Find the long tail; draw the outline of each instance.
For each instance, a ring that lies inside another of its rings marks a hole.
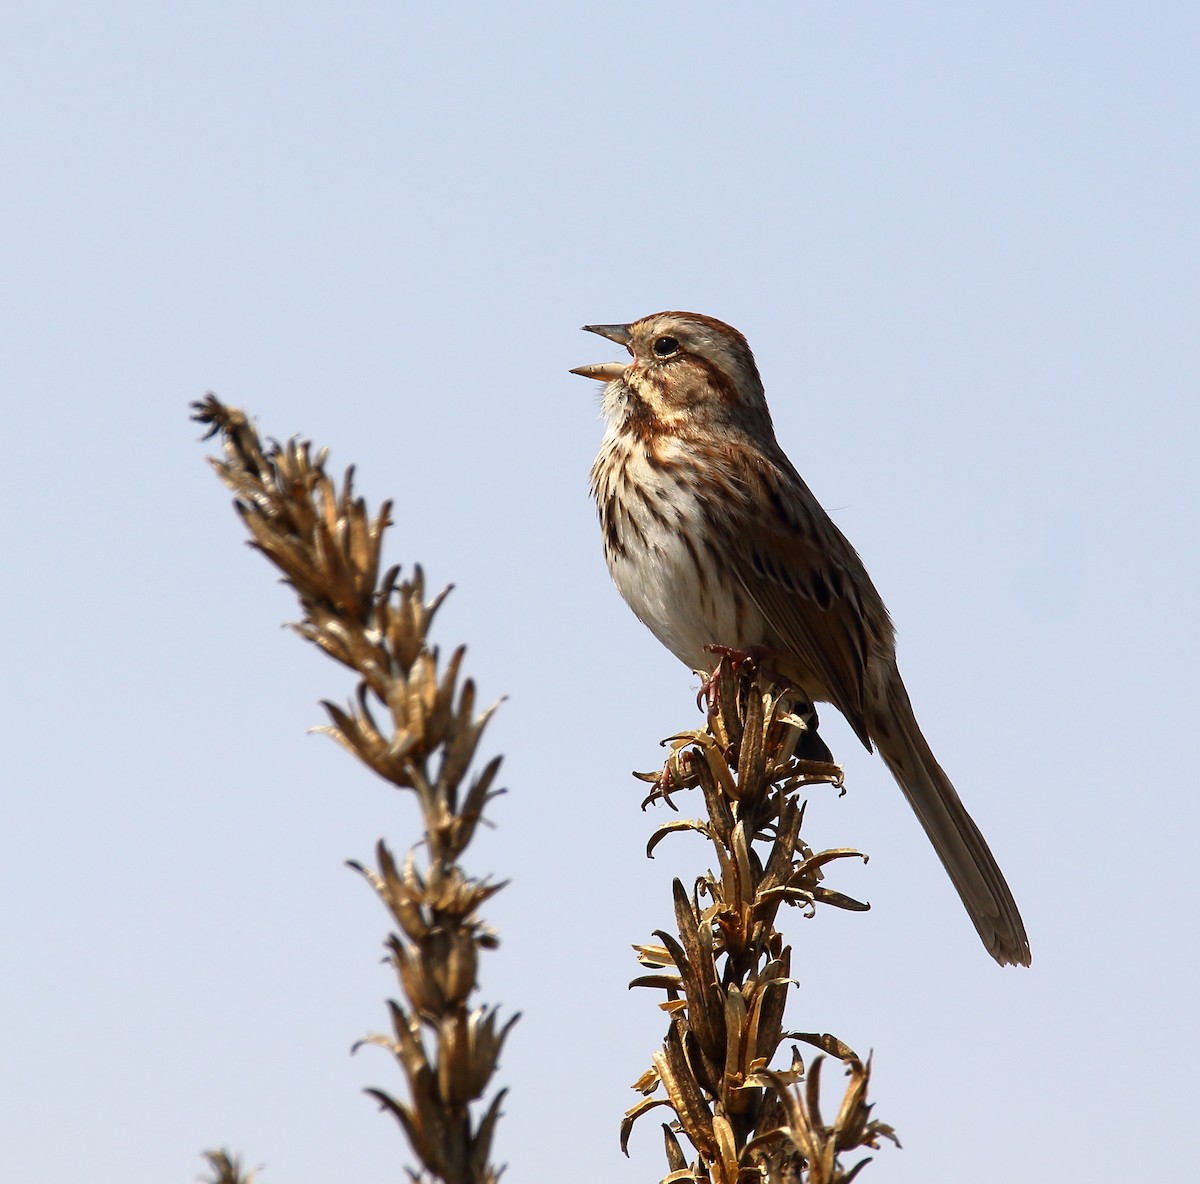
[[[963,902],[987,950],[999,964],[1030,965],[1031,955],[1025,928],[1010,889],[987,844],[931,750],[916,721],[908,695],[898,672],[893,671],[883,692],[887,702],[877,705],[869,729],[882,757],[911,805]]]

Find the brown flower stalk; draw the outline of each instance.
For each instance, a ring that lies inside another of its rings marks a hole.
[[[215,1149],[203,1152],[211,1175],[206,1178],[201,1178],[201,1184],[254,1184],[257,1172],[242,1169],[240,1158],[229,1153],[227,1149]]]
[[[704,728],[673,736],[671,755],[662,773],[638,775],[656,785],[648,800],[666,799],[678,789],[700,788],[707,817],[663,824],[649,841],[648,855],[667,834],[693,830],[712,841],[717,870],[698,877],[691,893],[678,878],[674,882],[675,933],[657,931],[662,944],[636,947],[640,962],[652,971],[631,984],[665,990],[670,1025],[662,1048],[635,1087],[646,1096],[626,1114],[621,1133],[624,1148],[635,1119],[655,1107],[668,1106],[675,1118],[663,1127],[669,1172],[664,1181],[710,1180],[725,1184],[794,1181],[827,1184],[852,1180],[869,1159],[844,1168],[841,1154],[896,1138],[890,1127],[871,1119],[866,1096],[870,1067],[835,1036],[783,1030],[784,1008],[790,980],[791,951],[775,924],[780,907],[792,904],[812,916],[818,904],[859,911],[869,907],[823,885],[824,870],[831,862],[860,854],[847,848],[814,852],[799,838],[804,809],[798,792],[813,783],[841,786],[841,773],[808,725],[816,717],[793,689],[768,683],[747,660],[737,671],[728,656],[718,666]],[[820,1105],[821,1055],[807,1068],[794,1044],[787,1069],[770,1068],[785,1038],[809,1043],[845,1063],[850,1080],[833,1123],[826,1123]],[[679,1137],[684,1134],[696,1156],[690,1166]]]
[[[379,1089],[367,1090],[400,1123],[422,1168],[413,1179],[439,1179],[451,1184],[492,1184],[501,1173],[490,1162],[491,1142],[505,1091],[499,1091],[478,1118],[470,1109],[487,1091],[502,1045],[517,1016],[501,1024],[496,1009],[469,1005],[476,986],[478,952],[498,945],[477,911],[502,885],[471,877],[458,863],[493,796],[500,758],[493,758],[469,782],[465,780],[492,708],[476,715],[472,680],[458,681],[465,648],[457,648],[443,667],[427,633],[448,589],[426,601],[421,568],[403,582],[396,566],[381,573],[381,541],[390,522],[390,501],[371,519],[362,499],[353,497],[352,470],[347,470],[340,493],[325,471],[326,453],[296,440],[264,450],[246,415],[211,396],[193,406],[194,418],[222,436],[224,458],[212,460],[257,548],[279,569],[298,596],[303,618],[293,628],[360,677],[353,704],[345,708],[325,701],[332,725],[321,728],[391,784],[415,792],[423,815],[424,838],[399,864],[382,840],[376,847],[377,871],[352,863],[378,893],[399,929],[386,940],[403,1001],[389,1001],[392,1033],[363,1041],[389,1049],[406,1077],[408,1097],[402,1101]]]

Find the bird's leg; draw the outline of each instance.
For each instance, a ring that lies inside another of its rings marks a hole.
[[[776,651],[767,646],[755,645],[741,649],[714,643],[703,646],[705,651],[726,660],[735,676],[747,661],[760,668],[764,667],[767,659],[775,655]],[[702,700],[707,699],[710,704],[714,704],[718,686],[718,678],[717,669],[715,668],[703,681],[697,695],[697,706],[703,711]]]

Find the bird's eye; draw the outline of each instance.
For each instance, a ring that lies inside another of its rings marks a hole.
[[[657,356],[664,358],[671,356],[679,350],[679,342],[673,336],[663,336],[656,339],[653,346],[654,351]]]

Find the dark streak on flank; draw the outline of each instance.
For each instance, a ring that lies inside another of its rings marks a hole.
[[[623,507],[623,515],[625,523],[628,527],[631,533],[635,534],[643,548],[649,549],[649,543],[645,533],[636,519],[628,510]]]
[[[627,554],[627,549],[619,533],[615,520],[615,516],[610,509],[604,508],[604,503],[600,501],[601,509],[600,517],[606,551],[623,559]]]
[[[633,487],[634,496],[644,508],[647,514],[664,530],[670,532],[672,528],[668,519],[642,484],[638,484]]]
[[[707,572],[701,562],[700,557],[690,533],[686,531],[680,531],[677,536],[683,543],[697,573],[702,589],[707,588]]]

